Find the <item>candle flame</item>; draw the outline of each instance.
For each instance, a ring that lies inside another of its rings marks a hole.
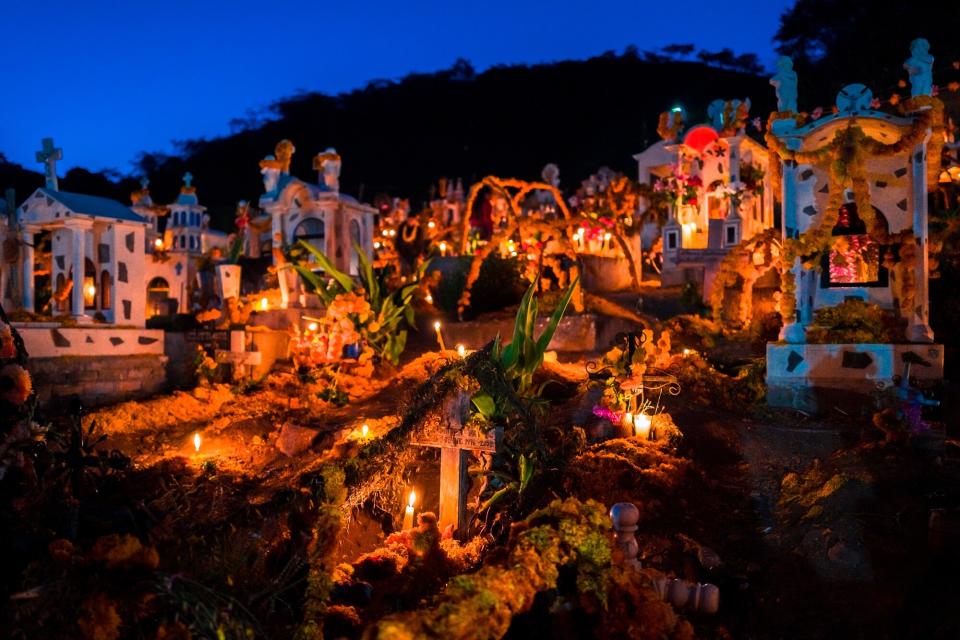
[[[96,287],[92,284],[91,284],[86,287],[86,292],[89,297],[93,297],[95,295],[96,291]]]
[[[414,504],[415,504],[416,496],[415,492],[412,488],[408,499],[408,507],[413,508]]]
[[[464,345],[462,344],[458,344],[456,348],[457,352],[460,357],[464,357],[466,354],[466,349]]]
[[[366,438],[369,432],[369,427],[367,424],[363,424],[361,428],[361,431],[362,437]]]
[[[429,304],[433,304],[433,300],[432,295],[428,293],[425,297],[425,301]]]
[[[310,322],[307,327],[309,331],[315,331],[319,328],[316,322]]]
[[[201,437],[199,433],[195,433],[193,437],[193,442],[195,449],[196,452],[199,452],[201,444]]]
[[[441,327],[441,325],[440,321],[435,321],[434,323],[434,327],[435,331],[440,331]]]
[[[261,310],[265,311],[268,310],[269,304],[268,298],[266,297],[262,297],[260,301],[260,304]]]
[[[644,413],[639,413],[634,418],[635,435],[646,435],[650,433],[651,417]]]
[[[432,219],[431,221],[429,221],[427,226],[431,229],[435,228],[436,224]]]
[[[154,246],[158,249],[162,249],[163,247],[163,240],[160,238],[156,238],[154,242]]]
[[[446,251],[447,245],[446,247],[446,242],[442,241],[439,244],[439,248],[442,253]]]

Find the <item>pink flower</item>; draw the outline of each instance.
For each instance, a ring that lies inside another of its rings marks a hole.
[[[813,110],[810,115],[811,119],[815,120],[821,118],[824,112],[823,108],[818,106],[818,107]]]

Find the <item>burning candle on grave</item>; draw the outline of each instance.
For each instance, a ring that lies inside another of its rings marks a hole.
[[[262,297],[260,300],[260,310],[263,311],[267,311],[269,308],[269,302],[267,297]]]
[[[441,256],[445,256],[447,248],[447,244],[444,240],[439,243],[439,248]]]
[[[466,349],[464,345],[462,344],[458,344],[456,348],[458,355],[462,358],[466,356]]]
[[[319,325],[315,322],[310,322],[307,327],[308,331],[313,332],[317,331]]]
[[[368,436],[369,432],[369,428],[368,424],[364,423],[361,428],[361,438],[365,440]]]
[[[434,328],[437,338],[440,349],[442,351],[446,350],[444,341],[441,330],[441,323],[438,321],[434,321]]]
[[[199,452],[201,445],[202,440],[199,433],[195,433],[193,437],[193,443],[195,450],[195,452]]]
[[[411,529],[413,525],[414,507],[416,496],[415,492],[412,488],[408,498],[408,503],[405,509],[402,528],[405,530]]]
[[[621,423],[624,427],[631,428],[631,430],[634,426],[634,417],[633,413],[628,411],[624,413]]]
[[[427,293],[424,298],[427,304],[433,304],[433,298],[431,294]]]
[[[154,242],[154,246],[156,250],[163,250],[164,246],[163,240],[160,238],[156,238]]]
[[[650,440],[651,426],[652,422],[650,416],[644,413],[639,413],[634,418],[634,427],[635,435],[640,438],[646,440]]]

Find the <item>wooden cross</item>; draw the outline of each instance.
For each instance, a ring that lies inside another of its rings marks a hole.
[[[470,485],[467,469],[469,452],[495,453],[502,429],[497,428],[484,433],[479,433],[471,427],[464,427],[470,416],[470,393],[462,392],[445,399],[439,416],[427,421],[424,427],[412,433],[411,444],[440,448],[440,489],[439,526],[441,531],[452,525],[455,534],[465,532],[468,524],[466,500]]]
[[[56,162],[62,159],[62,149],[55,148],[53,138],[44,138],[42,141],[42,149],[36,152],[36,161],[45,165],[46,188],[56,191],[58,190],[58,181],[56,171]]]

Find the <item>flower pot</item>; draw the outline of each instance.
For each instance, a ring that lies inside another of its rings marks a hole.
[[[216,267],[220,297],[222,302],[230,297],[239,299],[240,294],[241,274],[241,265],[223,264]]]

